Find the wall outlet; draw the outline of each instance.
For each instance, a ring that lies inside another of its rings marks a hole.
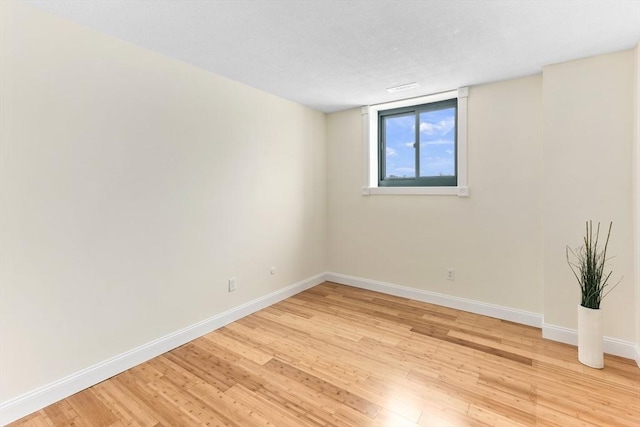
[[[232,292],[236,290],[236,278],[230,278],[228,281],[228,292]]]
[[[455,270],[453,269],[447,269],[447,280],[454,281],[455,279]]]

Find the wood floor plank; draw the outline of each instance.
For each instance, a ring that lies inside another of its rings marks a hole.
[[[80,417],[78,413],[73,409],[67,400],[63,400],[57,405],[52,405],[46,408],[42,411],[50,424],[51,425],[69,425],[74,423],[74,421]]]
[[[224,425],[241,427],[246,425],[246,418],[241,413],[237,406],[233,404],[233,399],[231,399],[223,392],[219,389],[207,383],[201,383],[194,386],[185,392],[187,397],[205,405],[211,410],[218,414],[221,418],[225,420]]]
[[[97,427],[109,426],[115,424],[118,420],[117,416],[94,394],[93,389],[86,389],[68,398],[68,402],[79,416],[78,419],[81,420],[89,425]]]
[[[112,427],[227,426],[338,427],[465,426],[640,426],[640,368],[631,360],[605,355],[605,369],[595,370],[579,364],[575,347],[542,339],[540,329],[421,302],[326,282],[239,320],[15,422],[10,426],[97,426]]]
[[[192,421],[178,410],[165,399],[161,398],[159,394],[150,389],[144,384],[138,383],[137,381],[125,378],[126,372],[113,378],[113,382],[119,387],[126,396],[127,400],[134,403],[140,410],[145,412],[150,416],[158,420],[159,423],[166,426],[179,424],[188,425]]]
[[[275,370],[278,374],[289,378],[300,384],[304,385],[327,396],[332,399],[345,405],[372,418],[379,412],[380,407],[348,391],[343,389],[309,373],[282,362],[276,359],[273,359],[265,365],[270,369]]]
[[[49,427],[57,425],[72,425],[71,421],[67,422],[58,418],[59,424],[54,424],[51,419],[47,416],[45,412],[41,410],[25,417],[13,424],[15,425],[19,425],[37,427]]]
[[[281,406],[289,408],[292,404],[295,412],[299,413],[301,418],[316,425],[343,426],[351,425],[344,421],[343,417],[346,413],[351,420],[358,412],[347,406],[343,406],[343,412],[336,414],[337,402],[329,396],[316,389],[296,382],[296,380],[287,376],[279,375],[275,371],[246,360],[242,360],[238,363],[249,370],[253,370],[255,374],[264,380],[264,388],[258,393],[270,397],[272,402],[279,402]]]

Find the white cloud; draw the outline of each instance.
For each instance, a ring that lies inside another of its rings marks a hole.
[[[406,142],[408,143],[404,143],[404,146],[408,148],[414,148],[414,144],[416,143],[413,142]]]
[[[420,132],[429,135],[435,135],[440,136],[444,135],[454,128],[455,124],[455,121],[453,117],[434,123],[426,122],[420,122]]]
[[[454,151],[449,149],[445,150],[446,153],[451,155],[452,153],[453,155]]]
[[[395,149],[388,147],[386,147],[386,153],[387,157],[391,157],[396,156],[398,155]]]

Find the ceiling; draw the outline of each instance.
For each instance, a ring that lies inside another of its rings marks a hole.
[[[546,65],[631,48],[640,41],[640,0],[508,1],[436,1],[262,0],[205,1],[108,0],[26,0],[27,3],[116,37],[265,91],[326,112],[406,98],[537,73]],[[420,87],[390,94],[387,88],[414,82]]]

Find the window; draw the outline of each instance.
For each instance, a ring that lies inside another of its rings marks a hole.
[[[468,196],[467,184],[466,125],[467,87],[454,91],[366,107],[362,108],[365,144],[365,171],[363,195],[376,194],[427,194]]]
[[[379,186],[457,186],[456,128],[457,114],[457,98],[426,104],[378,111],[378,120],[379,174],[378,181]]]

